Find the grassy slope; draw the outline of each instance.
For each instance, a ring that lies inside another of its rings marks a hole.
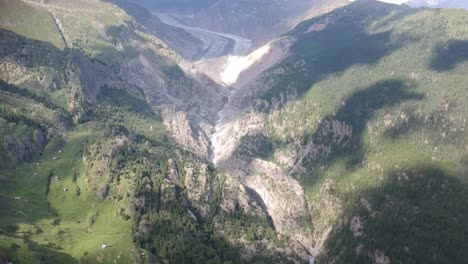
[[[27,36],[33,39],[50,42],[58,48],[63,49],[65,45],[55,24],[49,13],[43,9],[34,7],[23,2],[24,1],[10,0],[0,0],[0,25],[4,28],[18,33],[22,35]]]
[[[63,146],[58,140],[54,140],[49,143],[41,158],[39,166],[34,162],[21,165],[13,170],[2,173],[6,184],[2,184],[0,192],[8,205],[1,220],[2,230],[7,226],[18,225],[19,230],[13,235],[4,236],[4,243],[1,247],[8,248],[6,252],[14,262],[29,263],[23,257],[27,258],[28,254],[14,254],[9,248],[9,243],[23,244],[22,240],[13,237],[28,237],[57,256],[53,263],[66,263],[58,252],[66,252],[76,259],[89,258],[92,264],[101,253],[105,256],[103,263],[112,263],[113,259],[119,256],[118,263],[128,263],[130,251],[133,247],[130,232],[131,222],[122,220],[114,214],[120,206],[113,201],[98,199],[96,195],[90,193],[85,182],[87,176],[82,164],[81,155],[85,141],[89,138],[94,138],[102,136],[102,132],[98,131],[87,125],[82,125],[69,134],[66,142]],[[97,248],[100,244],[112,244],[112,248],[104,251]],[[95,223],[91,225],[89,220],[99,212]],[[52,175],[60,177],[59,181],[49,179]],[[22,200],[16,201],[11,198],[20,196]],[[76,182],[73,181],[74,173],[78,173]],[[81,189],[81,194],[77,196],[77,188]],[[59,245],[58,251],[51,244]],[[46,185],[50,180],[50,188]],[[37,233],[38,228],[43,231]],[[36,261],[41,258],[35,256]],[[58,160],[52,159],[59,156]],[[87,252],[87,256],[82,255]],[[57,218],[58,222],[54,223]]]
[[[12,169],[3,169],[0,173],[0,216],[0,247],[13,263],[75,263],[80,260],[89,263],[128,263],[137,255],[131,235],[132,220],[125,220],[116,213],[121,209],[128,207],[131,201],[127,200],[118,203],[113,200],[102,200],[90,186],[88,180],[96,177],[95,172],[85,168],[82,159],[83,149],[88,146],[87,142],[98,140],[105,142],[104,130],[92,123],[80,125],[73,124],[58,136],[53,128],[52,138],[42,153],[36,153],[30,163],[24,163]],[[25,37],[51,43],[61,50],[65,47],[48,9],[52,10],[53,15],[60,21],[68,44],[112,65],[116,56],[117,52],[106,37],[108,28],[121,26],[124,18],[128,18],[121,10],[110,4],[99,1],[72,1],[47,1],[51,6],[43,6],[32,3],[5,0],[0,2],[1,27],[12,31]],[[41,92],[45,97],[38,101],[31,93],[19,94],[9,92],[0,94],[2,105],[9,111],[0,113],[2,117],[7,116],[10,123],[2,120],[2,124],[13,128],[3,130],[7,137],[12,137],[14,132],[27,139],[17,143],[28,144],[27,137],[35,124],[30,120],[35,120],[48,127],[54,112],[48,106],[67,104],[67,89],[60,89],[56,91]],[[160,120],[145,103],[140,100],[133,101],[129,95],[119,93],[128,101],[123,101],[111,94],[104,96],[101,110],[96,109],[95,118],[107,126],[148,135],[153,142],[166,137]],[[63,54],[44,44],[45,50],[35,48],[30,51],[35,54],[28,54],[28,68],[43,71],[41,65],[62,68],[61,63],[54,60],[58,58],[64,61]],[[120,188],[129,189],[128,179],[123,179],[120,183]],[[97,249],[100,244],[111,244],[112,248],[104,250]],[[59,181],[51,180],[55,176],[61,177]],[[21,197],[20,201],[13,198]],[[11,115],[10,110],[16,111]]]
[[[126,19],[131,20],[126,13],[112,4],[96,0],[90,1],[72,1],[74,2],[56,0],[52,1],[46,1],[44,5],[37,1],[0,0],[0,24],[2,28],[13,31],[23,36],[33,39],[51,43],[59,49],[64,49],[67,43],[69,48],[74,48],[82,50],[91,56],[102,60],[111,64],[119,54],[112,44],[108,41],[107,31],[113,27],[118,27],[122,25]],[[56,24],[54,19],[60,23],[60,28]],[[61,30],[66,42],[62,39]]]
[[[276,149],[295,149],[313,141],[315,145],[328,147],[331,152],[318,158],[310,156],[304,160],[305,171],[300,178],[308,194],[313,222],[309,227],[313,235],[318,237],[331,225],[335,227],[326,245],[328,249],[319,261],[327,263],[334,259],[340,263],[368,263],[381,251],[394,263],[462,263],[468,249],[460,242],[468,236],[465,206],[458,201],[468,198],[466,170],[467,140],[465,118],[468,114],[466,89],[468,84],[466,74],[468,67],[466,52],[468,13],[461,10],[410,10],[377,4],[371,12],[368,6],[355,4],[324,17],[304,23],[293,34],[300,37],[286,66],[304,58],[305,71],[291,71],[265,99],[273,100],[288,84],[293,83],[299,97],[274,114],[270,125]],[[334,133],[321,120],[336,120],[352,127],[353,134],[346,139],[347,145],[335,142],[333,137],[323,137],[322,132]],[[363,222],[363,235],[353,236],[348,220],[357,215]],[[315,24],[325,23],[331,22],[322,30],[301,35]],[[365,208],[368,201],[375,214]]]
[[[97,192],[101,177],[109,177],[109,167],[102,175],[89,167],[89,163],[96,165],[101,163],[96,157],[88,158],[88,167],[83,162],[83,151],[95,145],[98,152],[106,147],[112,147],[112,135],[122,133],[140,137],[147,136],[152,144],[169,144],[161,119],[151,109],[145,102],[122,91],[104,87],[99,97],[101,105],[93,110],[93,121],[83,124],[69,124],[65,128],[57,129],[64,125],[54,119],[62,110],[46,98],[16,87],[2,83],[1,100],[3,107],[9,111],[0,112],[0,116],[10,121],[3,121],[5,136],[10,137],[13,132],[26,136],[36,126],[40,129],[54,131],[49,135],[51,139],[42,151],[38,151],[28,163],[24,163],[11,169],[3,169],[0,174],[0,197],[1,201],[0,234],[3,240],[0,246],[12,261],[22,263],[72,263],[78,261],[88,261],[85,263],[128,263],[139,254],[134,246],[131,229],[133,220],[124,218],[117,213],[123,208],[129,208],[132,200],[127,198],[122,201],[102,199]],[[130,191],[133,179],[128,173],[133,167],[131,162],[121,173],[128,175],[119,180],[117,190]],[[97,249],[100,244],[111,244],[112,248],[104,250]],[[60,177],[57,182],[53,177]],[[124,164],[129,161],[123,158]],[[20,201],[13,198],[21,197]],[[23,144],[29,144],[24,139]]]

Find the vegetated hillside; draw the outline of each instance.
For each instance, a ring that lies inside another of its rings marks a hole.
[[[204,132],[223,98],[223,89],[205,77],[190,73],[190,66],[134,17],[113,4],[100,1],[19,1],[1,0],[2,8],[15,11],[2,14],[0,38],[0,260],[16,263],[163,263],[288,262],[299,257],[288,245],[288,236],[279,236],[269,222],[267,214],[236,176],[215,170],[204,158],[208,149],[197,145],[204,140]]]
[[[467,177],[468,134],[466,124],[468,109],[466,105],[468,82],[466,75],[468,68],[468,12],[461,10],[423,10],[371,1],[357,1],[352,4],[301,24],[287,35],[296,39],[288,56],[280,64],[269,69],[254,82],[234,92],[230,102],[234,109],[250,109],[238,119],[238,123],[250,124],[252,116],[263,116],[264,130],[259,126],[236,133],[240,139],[233,156],[246,162],[256,158],[271,161],[299,179],[305,191],[311,221],[303,224],[311,238],[319,244],[325,240],[317,258],[317,263],[465,263],[468,250],[463,242],[468,236],[467,220],[468,212],[464,203],[468,196]],[[223,161],[225,167],[232,168],[229,157]],[[265,141],[271,146],[264,149]]]

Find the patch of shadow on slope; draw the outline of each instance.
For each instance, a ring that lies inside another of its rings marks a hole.
[[[239,139],[239,143],[235,150],[234,149],[233,155],[239,158],[245,159],[249,159],[260,158],[264,160],[267,160],[273,157],[273,143],[270,138],[261,133],[254,134],[248,134],[243,136]]]
[[[39,244],[29,238],[33,234],[27,233],[21,235],[13,235],[9,234],[5,231],[0,230],[0,235],[4,235],[11,238],[23,240],[24,244],[34,257],[40,263],[62,263],[79,264],[78,260],[68,254],[61,252],[63,248],[53,243],[43,244]],[[12,243],[11,247],[5,248],[0,247],[0,253],[3,251],[5,255],[9,262],[7,263],[20,263],[20,260],[24,260],[20,254],[24,250],[20,250],[20,246],[16,243]]]
[[[414,105],[404,106],[401,110],[401,115],[396,117],[396,118],[392,116],[391,125],[387,126],[386,127],[383,133],[384,136],[392,140],[417,136],[421,136],[420,140],[424,137],[424,142],[431,143],[436,145],[441,144],[446,144],[454,146],[463,146],[466,133],[463,129],[453,129],[460,126],[461,121],[453,118],[451,118],[457,114],[456,110],[457,104],[450,100],[446,100],[444,104],[429,112],[424,113],[419,111],[418,106]]]
[[[5,60],[10,59],[27,68],[42,67],[54,67],[58,69],[65,66],[66,62],[62,58],[63,54],[69,49],[62,51],[49,42],[31,39],[9,30],[0,29],[0,59]]]
[[[150,11],[143,7],[133,2],[121,0],[102,0],[105,2],[109,2],[116,5],[121,9],[125,11],[128,15],[132,17],[138,22],[142,24],[144,24],[153,18],[153,17]]]
[[[245,186],[245,188],[247,192],[254,200],[260,207],[266,215],[267,223],[268,221],[269,226],[275,229],[274,223],[272,217],[268,214],[268,210],[266,205],[265,203],[259,194],[253,189],[249,187]]]
[[[423,95],[412,91],[416,84],[408,81],[395,79],[391,80],[380,81],[369,87],[359,90],[350,96],[345,102],[334,114],[324,117],[313,134],[304,136],[299,154],[294,167],[299,168],[305,168],[323,165],[329,165],[334,162],[341,159],[346,159],[348,167],[352,167],[358,164],[363,160],[365,153],[363,139],[367,124],[379,110],[397,105],[405,101],[412,100],[419,100],[423,99]]]
[[[432,61],[431,60],[430,68],[436,71],[443,72],[453,70],[457,65],[462,63],[468,61],[468,40],[452,40],[446,43],[440,44],[435,48]]]
[[[468,208],[466,204],[468,197],[468,187],[465,180],[435,163],[426,163],[405,169],[386,171],[383,184],[357,193],[355,189],[347,194],[348,205],[341,219],[349,219],[343,224],[335,229],[326,243],[326,251],[317,259],[321,263],[328,263],[333,259],[333,263],[375,263],[378,256],[384,261],[388,256],[389,263],[465,263],[468,258],[468,245],[466,241],[468,234]],[[357,216],[362,224],[359,231],[353,234],[349,220]]]

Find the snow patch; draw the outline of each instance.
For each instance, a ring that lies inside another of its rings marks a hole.
[[[247,69],[262,58],[262,57],[270,52],[271,47],[270,42],[256,50],[246,56],[229,56],[224,70],[221,74],[221,80],[224,84],[229,85],[235,84],[241,72]]]

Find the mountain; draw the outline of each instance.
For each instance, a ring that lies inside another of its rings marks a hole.
[[[191,12],[206,8],[214,4],[218,0],[201,0],[197,1],[185,0],[163,0],[159,1],[143,0],[130,0],[139,5],[151,10],[151,9],[177,11]]]
[[[254,81],[236,86],[223,112],[224,119],[215,136],[219,143],[216,160],[218,167],[247,174],[249,188],[262,189],[261,196],[263,200],[285,200],[285,206],[296,205],[296,209],[281,218],[273,217],[276,227],[288,219],[296,234],[302,233],[306,239],[301,242],[309,247],[319,263],[463,263],[466,258],[463,240],[467,234],[465,219],[467,212],[461,202],[466,199],[466,139],[465,118],[468,110],[462,102],[466,99],[467,44],[468,32],[464,26],[468,20],[468,12],[460,10],[423,10],[371,1],[357,1],[349,5],[314,19],[303,22],[283,37],[293,42],[279,63],[262,72]],[[304,189],[305,204],[296,197],[287,195],[280,183],[285,174]],[[300,213],[305,210],[310,213],[305,220]],[[275,211],[276,205],[267,205],[268,211]],[[239,78],[250,75],[247,69]],[[267,54],[263,61],[271,60]]]
[[[185,21],[189,25],[220,32],[236,34],[246,38],[251,39],[256,42],[263,42],[275,36],[279,35],[288,31],[299,22],[304,19],[315,15],[322,12],[330,11],[335,8],[348,3],[344,0],[315,0],[311,1],[297,0],[276,0],[272,1],[258,0],[247,1],[235,0],[179,1],[161,1],[139,0],[131,0],[136,3],[154,10],[161,10],[167,12],[178,14],[180,19]]]
[[[298,1],[202,1],[0,0],[0,262],[28,263],[464,263],[467,257],[468,211],[465,202],[468,197],[468,134],[466,129],[468,69],[468,12],[460,9],[425,9],[366,0],[352,2]]]
[[[468,9],[468,4],[466,1],[460,0],[412,0],[407,2],[408,5],[413,6],[419,7],[421,6],[425,6],[437,8],[461,8]]]

